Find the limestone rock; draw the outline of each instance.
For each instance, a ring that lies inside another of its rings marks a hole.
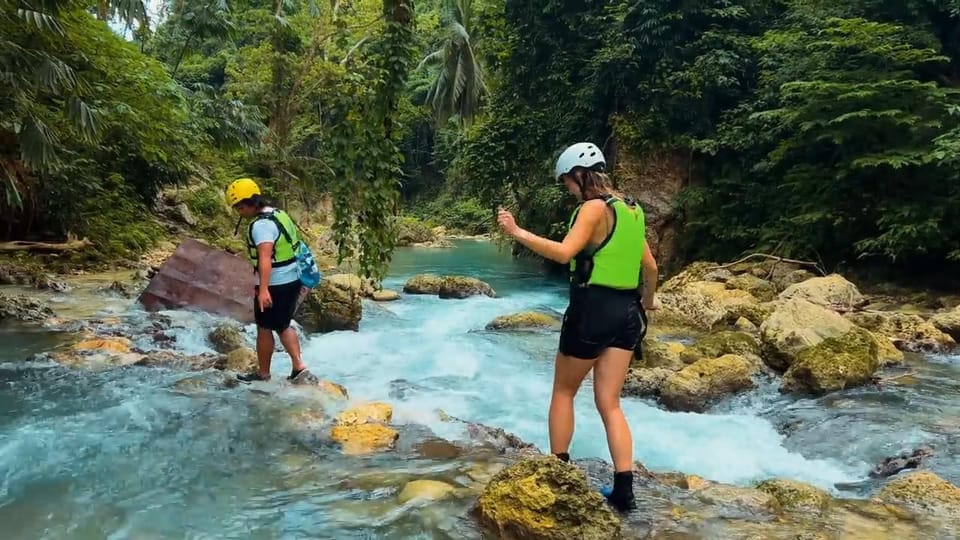
[[[388,302],[397,300],[401,297],[398,292],[386,289],[383,289],[372,292],[372,299],[379,302]]]
[[[332,438],[341,445],[343,452],[348,455],[358,455],[389,450],[394,448],[399,437],[398,432],[390,427],[379,424],[355,424],[353,425],[338,425],[333,427],[331,431]]]
[[[960,340],[960,305],[951,311],[937,313],[928,320],[932,325],[941,331],[949,335],[956,340]]]
[[[409,294],[415,294],[438,295],[444,278],[433,274],[421,274],[412,277],[406,282],[403,288],[403,292]]]
[[[872,376],[879,366],[877,341],[870,332],[857,326],[839,336],[828,338],[815,345],[802,350],[783,376],[781,390],[787,392],[807,392],[815,394],[822,394],[864,384],[870,381]]]
[[[645,339],[642,348],[642,357],[635,365],[641,368],[664,368],[673,371],[677,371],[683,368],[685,365],[681,359],[682,355],[686,349],[685,345],[679,342],[666,342],[655,339]]]
[[[112,338],[98,338],[86,339],[74,344],[71,349],[79,351],[92,350],[114,353],[129,353],[133,343],[129,339],[122,337],[114,337]]]
[[[439,297],[445,299],[464,299],[472,296],[483,295],[490,297],[495,297],[496,295],[490,285],[476,278],[457,276],[445,276],[442,281],[438,293]]]
[[[757,325],[748,319],[741,316],[735,321],[734,326],[736,329],[742,332],[757,332],[759,329]]]
[[[895,478],[884,487],[879,494],[879,498],[886,503],[900,504],[915,511],[939,515],[947,515],[955,518],[960,516],[960,488],[929,471],[919,471]]]
[[[731,354],[738,355],[756,364],[760,363],[760,344],[756,338],[745,333],[732,331],[721,331],[709,335],[697,341],[693,346],[686,348],[680,357],[684,364],[691,364],[701,359],[708,358],[717,358],[724,355]]]
[[[398,495],[398,501],[401,505],[413,501],[436,501],[441,500],[451,495],[455,492],[456,488],[448,483],[440,481],[423,479],[411,481],[406,484]]]
[[[658,295],[662,307],[651,315],[651,319],[655,324],[672,323],[708,330],[731,317],[735,320],[745,308],[759,304],[757,298],[745,291],[737,289],[728,289],[724,283],[703,281],[686,282],[681,288],[674,288],[669,292]]]
[[[784,510],[804,513],[810,515],[820,515],[826,511],[832,499],[830,495],[819,488],[797,481],[786,479],[774,479],[761,482],[756,486],[758,490],[773,496]]]
[[[486,330],[515,330],[542,329],[559,330],[562,322],[556,317],[542,312],[532,311],[527,311],[508,315],[498,316],[486,325]]]
[[[814,278],[817,276],[808,270],[800,269],[794,269],[778,275],[775,275],[772,279],[772,281],[778,291],[782,292],[791,286]]]
[[[52,309],[45,303],[35,298],[21,295],[9,296],[0,293],[0,321],[9,320],[18,320],[26,322],[34,322],[43,321],[54,316]]]
[[[212,368],[223,369],[218,367],[226,361],[226,356],[207,353],[196,355],[188,355],[177,351],[167,350],[152,351],[145,355],[136,362],[136,365],[144,367],[152,367],[172,369],[183,369],[197,371],[206,370]]]
[[[390,404],[382,402],[370,402],[349,408],[341,412],[336,418],[337,425],[354,425],[372,423],[379,423],[388,424],[392,419],[393,410]]]
[[[659,396],[662,388],[668,378],[674,375],[674,371],[669,369],[657,367],[659,368],[630,368],[623,386],[622,391],[622,396],[645,397],[650,397]]]
[[[704,280],[706,275],[716,269],[718,265],[714,262],[702,261],[697,261],[689,265],[675,275],[666,280],[659,288],[660,293],[681,292],[687,285],[691,283]]]
[[[817,344],[827,338],[837,337],[846,333],[854,328],[853,324],[836,313],[802,298],[795,298],[782,303],[760,327],[762,355],[765,363],[772,368],[779,371],[785,371],[803,349]]]
[[[363,282],[358,277],[345,274],[341,274],[323,278],[318,287],[310,291],[300,308],[297,319],[307,332],[328,332],[342,330],[358,331],[362,313],[361,287]]]
[[[902,350],[917,352],[945,352],[955,348],[956,343],[954,339],[917,315],[894,312],[852,312],[845,316],[855,324],[882,336],[891,339],[896,346]]]
[[[770,301],[774,299],[777,293],[774,284],[764,279],[755,276],[751,274],[741,274],[731,278],[726,281],[726,287],[730,289],[738,289],[748,292],[762,302]]]
[[[473,512],[482,527],[503,540],[524,540],[528,539],[549,540],[615,540],[621,538],[620,522],[601,495],[589,485],[583,471],[550,455],[523,460],[497,473],[481,493]]]
[[[226,370],[241,373],[248,373],[258,368],[258,362],[257,353],[249,347],[241,346],[231,351],[224,356],[222,361],[217,363],[217,369]]]
[[[780,511],[780,505],[776,498],[770,494],[757,489],[715,483],[693,492],[697,498],[706,503],[736,509],[753,514],[774,514]]]
[[[406,217],[398,220],[398,232],[396,244],[399,248],[413,245],[433,242],[438,239],[438,235],[425,223],[416,218]]]
[[[779,299],[787,300],[800,298],[821,306],[828,307],[834,306],[843,307],[857,306],[863,303],[865,298],[854,284],[837,274],[832,274],[827,276],[812,278],[788,287],[779,295]]]
[[[750,362],[740,356],[729,354],[717,358],[701,359],[669,377],[661,388],[660,401],[668,408],[672,410],[694,412],[702,412],[718,399],[734,393],[752,388],[754,384],[751,378],[757,369]]]
[[[239,326],[232,324],[226,323],[220,325],[208,334],[208,339],[212,345],[214,350],[220,353],[225,354],[240,348],[248,346]]]

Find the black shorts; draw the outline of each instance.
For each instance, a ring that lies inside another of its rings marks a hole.
[[[292,282],[268,287],[273,305],[264,311],[260,311],[258,298],[259,286],[255,286],[254,305],[254,311],[255,321],[258,327],[280,332],[286,330],[290,325],[297,307],[297,303],[302,285],[298,279]]]
[[[584,288],[571,288],[570,303],[564,315],[559,344],[559,352],[567,356],[584,359],[595,359],[607,348],[611,347],[633,351],[639,347],[642,339],[646,332],[646,317],[636,290],[617,290],[603,287],[591,286]]]

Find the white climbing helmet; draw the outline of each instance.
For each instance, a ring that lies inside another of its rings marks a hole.
[[[571,145],[562,152],[556,161],[554,178],[557,180],[564,174],[568,173],[575,167],[592,168],[599,164],[601,167],[605,167],[605,159],[600,149],[594,144],[587,142],[582,142]]]

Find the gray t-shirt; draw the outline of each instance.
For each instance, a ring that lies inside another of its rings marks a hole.
[[[276,243],[281,234],[279,229],[273,221],[269,219],[259,219],[254,224],[252,230],[252,236],[254,244],[258,246],[262,243],[267,242],[271,242]],[[271,286],[289,283],[299,279],[299,275],[296,263],[292,263],[285,266],[272,268],[270,274],[269,285]],[[262,212],[267,212],[274,211],[272,207],[265,207]]]

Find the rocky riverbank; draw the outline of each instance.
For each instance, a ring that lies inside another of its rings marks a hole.
[[[507,538],[700,538],[803,538],[932,537],[930,531],[954,531],[960,512],[960,489],[923,468],[879,482],[867,499],[840,499],[817,488],[785,478],[770,478],[745,487],[713,482],[682,472],[650,472],[638,462],[636,484],[641,510],[627,517],[615,515],[603,504],[596,488],[610,480],[610,466],[603,461],[579,460],[572,467],[542,455],[537,448],[501,430],[440,414],[445,421],[463,427],[464,438],[442,438],[425,426],[394,420],[391,402],[357,400],[341,383],[305,376],[271,392],[293,391],[316,398],[283,421],[354,459],[379,455],[426,457],[455,467],[459,474],[405,479],[392,487],[397,504],[432,504],[455,499],[468,506],[477,526]],[[696,264],[664,283],[660,294],[665,309],[651,314],[651,328],[623,393],[654,400],[665,409],[701,413],[759,384],[777,383],[785,395],[813,396],[879,381],[923,352],[954,350],[958,309],[950,298],[934,299],[916,308],[904,308],[898,300],[867,295],[839,275],[817,276],[782,264],[761,263],[718,269],[711,263]],[[186,397],[239,391],[234,374],[255,365],[252,339],[238,325],[227,323],[211,329],[206,339],[213,353],[186,354],[177,343],[181,330],[170,317],[155,313],[140,317],[66,317],[37,299],[21,292],[4,297],[2,317],[36,323],[65,334],[65,344],[32,358],[77,370],[164,369],[184,374],[170,389]],[[405,295],[434,295],[451,302],[472,296],[498,297],[491,285],[469,277],[425,274],[409,279],[401,292],[389,291],[353,274],[329,274],[303,304],[297,320],[309,331],[358,330],[363,311],[377,301],[403,302]],[[489,332],[556,332],[560,314],[540,310],[503,314],[486,325]],[[127,302],[145,282],[142,274],[132,281],[101,279],[95,294]]]

